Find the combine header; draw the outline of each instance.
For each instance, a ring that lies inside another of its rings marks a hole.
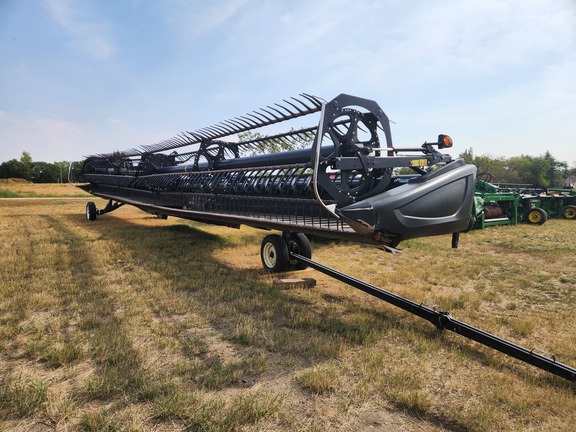
[[[101,211],[91,201],[86,208],[87,219],[91,220],[126,203],[162,217],[171,216],[233,227],[244,225],[281,231],[282,235],[273,234],[266,237],[261,246],[262,263],[267,270],[275,272],[298,268],[299,264],[289,259],[289,251],[311,257],[310,245],[305,234],[321,235],[371,244],[393,252],[400,241],[412,238],[460,232],[467,227],[473,200],[476,168],[438,151],[453,146],[450,136],[440,135],[436,142],[405,148],[393,146],[388,117],[375,102],[343,94],[328,102],[307,94],[192,132],[184,132],[174,138],[152,145],[120,152],[90,156],[85,161],[78,178],[81,188],[97,196],[111,200]],[[263,134],[263,128],[318,113],[319,118],[313,126]],[[394,168],[411,168],[413,175],[394,176]]]
[[[475,189],[476,168],[439,151],[453,146],[450,136],[439,135],[438,141],[415,147],[393,146],[388,118],[375,102],[343,94],[328,102],[307,94],[192,132],[184,132],[173,138],[150,146],[87,157],[75,181],[83,182],[79,187],[92,194],[109,200],[104,209],[97,209],[94,202],[87,202],[86,215],[90,221],[127,203],[163,218],[170,216],[238,228],[241,224],[282,233],[266,235],[261,246],[261,259],[265,269],[274,272],[312,267],[354,287],[430,321],[440,329],[448,329],[570,380],[576,380],[576,370],[555,360],[525,349],[454,319],[448,312],[439,312],[350,277],[311,260],[311,247],[305,233],[345,239],[373,245],[393,253],[404,239],[453,233],[452,246],[457,247],[458,233],[469,228]],[[280,123],[315,115],[319,117],[313,126],[268,133],[260,132],[265,128],[274,128]],[[395,175],[396,168],[408,168],[412,174]]]

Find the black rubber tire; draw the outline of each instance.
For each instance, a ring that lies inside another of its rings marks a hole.
[[[289,253],[291,252],[296,253],[305,257],[311,260],[312,254],[312,249],[309,241],[307,237],[302,233],[297,233],[292,232],[288,233],[285,233],[284,238],[287,244],[288,249]],[[296,270],[303,270],[309,267],[307,264],[299,262],[296,260],[290,260],[290,268]]]
[[[576,219],[576,205],[568,205],[564,207],[562,216],[563,218],[571,220]]]
[[[97,211],[96,206],[94,202],[87,202],[86,207],[86,216],[87,220],[91,221],[95,221],[97,217]]]
[[[264,269],[272,273],[279,273],[287,270],[289,265],[289,255],[287,243],[285,241],[280,235],[272,234],[264,238],[261,245],[261,259]]]
[[[530,209],[527,214],[526,216],[526,220],[531,224],[541,225],[545,223],[547,219],[547,213],[542,209],[537,207],[533,207],[535,208]]]

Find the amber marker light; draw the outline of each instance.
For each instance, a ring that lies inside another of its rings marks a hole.
[[[438,137],[438,146],[440,149],[445,148],[451,148],[453,145],[453,141],[451,137],[447,135],[440,134]]]

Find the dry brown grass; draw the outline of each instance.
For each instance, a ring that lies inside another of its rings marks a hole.
[[[442,430],[572,430],[576,420],[576,386],[454,334],[440,333],[428,323],[309,269],[293,275],[317,278],[315,289],[280,290],[272,286],[273,277],[262,272],[258,253],[264,232],[246,228],[235,230],[172,219],[162,221],[127,206],[92,223],[85,221],[83,203],[73,200],[0,200],[0,377],[0,430],[377,430],[437,431]],[[448,236],[404,242],[405,254],[394,256],[352,244],[322,240],[313,241],[315,259],[411,299],[449,309],[457,318],[520,344],[554,353],[560,361],[576,366],[574,252],[576,248],[576,223],[553,219],[542,226],[496,227],[463,235],[459,250],[451,250]]]
[[[36,184],[19,179],[0,179],[0,197],[89,197],[90,195],[68,183],[56,183]]]

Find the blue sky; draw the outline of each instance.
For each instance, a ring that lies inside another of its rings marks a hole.
[[[83,156],[156,143],[185,130],[195,130],[305,92],[328,100],[343,92],[376,100],[391,119],[394,145],[413,146],[435,139],[438,133],[449,133],[455,141],[453,156],[471,147],[474,153],[508,157],[521,154],[540,155],[548,150],[558,159],[576,166],[576,2],[572,0],[438,0],[432,1],[370,0],[266,0],[155,0],[94,1],[86,0],[0,0],[0,161],[19,157],[26,150],[38,161],[81,160]]]

